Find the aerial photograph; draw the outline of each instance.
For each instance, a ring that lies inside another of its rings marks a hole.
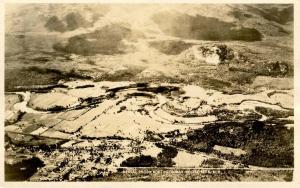
[[[4,178],[6,182],[24,181],[35,182],[138,182],[218,182],[222,181],[243,182],[255,182],[266,181],[293,182],[294,167],[294,4],[202,4],[182,3],[170,4],[152,3],[140,4],[62,3],[58,4],[50,3],[6,3],[4,17],[5,30],[4,37],[4,97],[5,101],[4,128]]]

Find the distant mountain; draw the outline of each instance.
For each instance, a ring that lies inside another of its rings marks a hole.
[[[30,85],[38,83],[52,84],[65,77],[88,78],[96,80],[107,80],[118,81],[122,80],[147,81],[155,80],[194,84],[216,89],[233,90],[240,90],[247,91],[247,87],[253,82],[256,76],[293,76],[293,4],[160,4],[7,4],[5,16],[6,25],[5,46],[6,79],[6,85],[13,89],[15,85]],[[232,58],[228,58],[226,63],[221,63],[227,56]]]
[[[145,33],[174,35],[180,37],[197,38],[199,34],[205,39],[206,35],[214,35],[218,31],[226,33],[231,30],[237,31],[237,35],[241,35],[238,39],[253,33],[254,37],[259,38],[260,34],[264,36],[274,36],[287,35],[292,31],[293,13],[293,6],[288,4],[278,5],[254,4],[201,4],[197,5],[193,4],[167,5],[159,4],[137,5],[126,5],[80,4],[67,5],[45,4],[28,4],[24,5],[6,5],[6,33],[12,33],[16,32],[21,33],[40,32],[47,33],[55,32],[62,33],[86,30],[90,31],[111,23],[126,23],[131,28],[141,30]],[[236,39],[229,36],[220,36],[227,40]],[[176,25],[177,21],[181,25]],[[179,27],[183,31],[178,31]],[[184,34],[179,32],[189,32]],[[208,39],[214,39],[209,36]]]

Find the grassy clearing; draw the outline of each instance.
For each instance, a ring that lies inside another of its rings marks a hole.
[[[33,94],[32,94],[28,104],[28,106],[32,107],[33,109],[44,110],[48,110],[53,111],[66,109],[77,102],[78,102],[78,99],[76,97],[72,97],[68,95],[61,93],[55,92],[57,93]]]

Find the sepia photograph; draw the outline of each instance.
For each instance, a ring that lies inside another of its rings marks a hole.
[[[293,182],[294,172],[294,4],[220,3],[216,4],[192,3],[121,3],[4,3],[4,78],[3,161],[5,182],[194,182]]]

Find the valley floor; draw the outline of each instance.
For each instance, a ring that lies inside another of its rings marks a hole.
[[[5,157],[6,181],[20,180],[41,181],[186,181],[291,181],[293,172],[293,90],[265,90],[250,94],[226,94],[215,90],[202,88],[198,86],[179,84],[159,84],[128,82],[95,82],[87,80],[76,80],[67,82],[62,82],[49,88],[45,87],[29,87],[24,91],[6,93],[5,142],[6,153]],[[36,165],[31,165],[34,160]]]

